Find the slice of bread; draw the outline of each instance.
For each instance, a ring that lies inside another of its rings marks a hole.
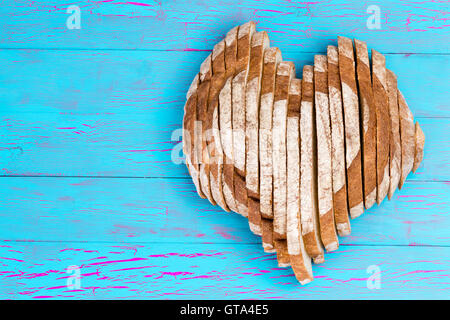
[[[273,171],[272,164],[272,123],[273,105],[275,86],[275,81],[277,65],[281,60],[281,51],[277,48],[273,47],[266,50],[264,56],[264,63],[261,84],[260,111],[259,116],[259,143],[260,189],[260,211],[262,218],[262,239],[263,247],[265,252],[276,252],[273,236],[273,180],[272,175]]]
[[[332,172],[332,168],[331,159],[332,155],[330,117],[330,111],[328,97],[327,55],[315,55],[314,60],[314,77],[315,117],[317,149],[317,179],[320,232],[322,242],[325,248],[328,252],[337,250],[339,246],[335,223],[333,205]]]
[[[338,49],[334,46],[328,46],[327,50],[328,64],[328,84],[330,111],[332,147],[332,170],[333,192],[333,203],[336,227],[340,236],[348,236],[351,232],[351,228],[348,213],[346,175],[345,158],[345,147],[344,128],[342,104],[341,85],[339,71]]]
[[[401,146],[402,150],[401,151],[401,175],[399,183],[399,189],[401,189],[408,175],[411,171],[413,167],[414,162],[415,146],[415,128],[413,120],[413,116],[410,110],[402,93],[398,90],[397,92],[399,109]]]
[[[223,180],[223,193],[225,201],[229,208],[235,212],[239,212],[235,203],[233,178],[234,176],[233,145],[232,122],[232,80],[234,76],[236,66],[237,48],[237,39],[239,26],[236,26],[228,32],[225,38],[225,73],[226,81],[219,95],[219,122],[221,141],[224,155]]]
[[[261,85],[261,93],[259,119],[259,159],[260,173],[259,177],[260,181],[260,210],[262,217],[269,219],[273,219],[273,181],[272,176],[273,172],[272,163],[272,127],[273,105],[275,86],[275,80],[277,65],[282,59],[280,49],[273,47],[265,51],[264,58],[264,64]]]
[[[225,40],[222,40],[215,45],[212,54],[212,72],[211,83],[209,92],[207,118],[205,126],[207,134],[208,148],[210,164],[210,186],[212,197],[219,206],[226,211],[230,211],[225,201],[223,193],[222,177],[223,167],[223,156],[220,139],[219,124],[219,94],[226,80],[225,69]]]
[[[199,163],[197,157],[198,154],[196,149],[195,140],[195,135],[197,108],[197,92],[199,77],[198,73],[193,80],[187,93],[186,98],[187,100],[184,109],[185,112],[183,120],[183,149],[186,159],[186,164],[195,186],[198,194],[202,198],[206,197],[202,192],[199,179]]]
[[[355,39],[357,79],[358,83],[360,104],[361,122],[362,153],[363,159],[363,177],[365,208],[369,209],[375,204],[377,196],[377,164],[376,159],[377,141],[376,110],[372,88],[371,72],[367,46],[365,42]]]
[[[210,179],[209,175],[210,167],[209,155],[206,136],[207,136],[206,126],[209,94],[212,73],[211,62],[211,54],[202,62],[200,69],[200,83],[198,88],[197,101],[197,120],[198,128],[197,139],[199,139],[199,147],[198,149],[199,153],[198,157],[200,162],[199,169],[199,174],[202,191],[210,202],[214,205],[216,205],[211,193],[210,186]]]
[[[350,215],[353,218],[360,216],[364,212],[364,208],[362,184],[361,154],[359,108],[358,95],[355,74],[355,66],[352,40],[345,37],[338,37],[339,65],[340,77],[341,81],[345,131],[346,164],[347,172],[348,200]]]
[[[416,122],[415,125],[415,153],[413,167],[413,172],[415,172],[418,168],[423,158],[423,153],[425,140],[425,136],[418,122]]]
[[[309,283],[313,278],[311,263],[311,259],[307,253],[304,245],[301,231],[300,214],[300,150],[299,145],[300,141],[299,130],[299,124],[301,97],[301,88],[302,84],[300,79],[292,79],[289,87],[288,112],[286,136],[287,158],[287,230],[287,245],[291,266],[298,280],[302,284]]]
[[[291,80],[295,75],[295,67],[292,62],[282,61],[278,64],[276,74],[273,113],[272,146],[273,182],[273,208],[274,218],[273,222],[274,242],[277,253],[278,265],[282,267],[290,266],[290,260],[288,252],[286,236],[286,202],[287,198],[286,194],[287,190],[286,153],[286,137],[287,115],[289,92],[289,85]]]
[[[377,127],[377,203],[380,204],[386,196],[388,194],[390,181],[389,164],[390,126],[389,105],[387,95],[387,86],[385,62],[385,57],[377,51],[372,49],[372,85],[377,117],[376,121]]]
[[[399,113],[397,91],[397,77],[392,71],[387,69],[387,87],[390,122],[390,137],[389,160],[390,181],[389,186],[388,199],[390,200],[398,186],[400,178],[401,166],[401,143],[400,134]]]
[[[258,235],[262,235],[261,222],[261,216],[259,207],[259,117],[260,97],[261,81],[263,66],[264,54],[265,50],[269,48],[269,39],[266,31],[254,33],[252,40],[250,56],[250,62],[246,93],[246,181],[246,185],[248,196],[248,211],[249,225],[252,232]]]
[[[249,68],[250,50],[252,37],[255,31],[255,23],[251,21],[239,27],[237,45],[237,55],[235,75],[232,82],[232,113],[233,135],[234,176],[233,178],[234,188],[234,194],[237,208],[240,214],[248,217],[247,196],[247,191],[245,179],[246,175],[245,171],[246,167],[245,163],[246,157],[245,131],[246,121],[246,114],[245,95]]]
[[[273,114],[272,145],[273,183],[273,202],[274,224],[274,240],[286,239],[286,178],[286,134],[287,116],[289,92],[289,85],[291,80],[295,75],[295,65],[291,62],[283,61],[278,64],[276,75],[274,99]]]
[[[317,174],[316,139],[314,111],[314,87],[313,78],[314,72],[312,66],[307,65],[303,66],[302,97],[300,111],[300,139],[301,151],[300,155],[301,161],[300,196],[301,228],[302,234],[307,253],[312,257],[315,263],[320,263],[324,262],[324,253],[319,233],[319,223],[317,197]]]

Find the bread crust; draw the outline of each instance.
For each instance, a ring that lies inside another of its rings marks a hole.
[[[303,67],[302,96],[300,111],[300,117],[301,173],[300,192],[301,196],[300,204],[301,218],[302,234],[307,253],[312,257],[315,263],[319,263],[324,262],[324,254],[319,232],[319,223],[317,197],[317,187],[316,146],[315,120],[314,117],[314,98],[313,67],[307,65]]]
[[[415,130],[412,113],[411,112],[402,93],[398,90],[397,90],[399,109],[400,124],[401,136],[401,155],[402,153],[401,162],[401,175],[399,183],[399,189],[401,189],[408,175],[411,171],[413,167],[414,160],[415,146]]]
[[[317,179],[320,234],[322,242],[325,248],[328,252],[337,250],[339,246],[335,223],[333,205],[332,170],[331,158],[332,156],[330,118],[330,113],[328,97],[328,85],[327,56],[323,55],[316,55],[314,58],[314,77],[315,117],[317,149]]]
[[[273,234],[273,220],[271,219],[261,218],[262,236],[262,243],[264,252],[271,253],[276,251],[274,243]]]
[[[362,184],[361,155],[360,134],[359,107],[355,74],[355,65],[353,51],[353,47],[351,39],[343,37],[338,37],[339,67],[342,91],[344,118],[346,157],[348,196],[348,200],[350,215],[353,218],[360,216],[364,210]]]
[[[288,252],[287,241],[286,239],[280,239],[278,240],[274,240],[275,250],[276,248],[278,265],[280,267],[287,267],[291,266],[290,257]]]
[[[390,137],[389,160],[389,167],[390,175],[388,199],[390,200],[398,186],[401,172],[401,147],[400,132],[399,115],[397,91],[397,77],[392,71],[387,69],[387,82],[390,124]]]
[[[386,67],[385,69],[385,57],[377,51],[372,49],[372,84],[377,117],[376,116],[377,130],[377,202],[379,205],[389,192],[389,163],[390,126],[389,108],[387,94]]]
[[[358,83],[361,112],[361,123],[362,151],[363,161],[362,159],[363,169],[364,202],[366,210],[370,208],[376,203],[377,190],[377,160],[376,162],[377,139],[376,110],[372,88],[371,72],[367,46],[365,42],[355,39],[357,79]]]
[[[332,46],[328,46],[327,50],[328,64],[328,83],[331,125],[332,149],[332,170],[333,192],[333,202],[335,221],[336,227],[340,236],[348,236],[351,232],[351,226],[349,218],[347,199],[346,164],[345,163],[345,148],[344,125],[342,103],[341,85],[339,71],[339,59],[337,47]]]

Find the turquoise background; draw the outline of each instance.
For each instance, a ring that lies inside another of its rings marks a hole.
[[[448,298],[450,294],[450,162],[449,1],[309,1],[140,1],[24,1],[2,0],[0,9],[0,299],[202,299],[417,299]],[[229,29],[251,19],[257,22],[257,29],[268,31],[272,46],[280,47],[284,59],[295,62],[298,76],[303,65],[313,63],[314,54],[322,53],[342,35],[360,39],[386,56],[387,66],[397,74],[399,86],[426,136],[424,160],[416,174],[410,174],[404,187],[396,192],[392,200],[374,207],[352,222],[352,235],[341,239],[340,250],[326,255],[324,264],[313,266],[315,281],[303,287],[298,284],[291,270],[277,267],[276,255],[263,253],[259,238],[250,233],[247,220],[237,214],[227,213],[198,197],[184,165],[174,163],[180,160],[179,146],[185,94],[202,61]],[[66,8],[72,4],[80,7],[81,29],[68,29]],[[379,5],[381,29],[367,29],[368,5]],[[367,285],[372,264],[379,268],[380,289],[372,289]]]

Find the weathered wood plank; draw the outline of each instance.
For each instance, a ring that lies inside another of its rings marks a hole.
[[[179,111],[173,113],[162,109],[156,109],[143,114],[84,114],[0,113],[0,175],[40,175],[63,176],[114,176],[137,177],[188,177],[187,169],[182,163],[181,127],[183,114]],[[409,175],[408,180],[427,180],[450,181],[450,118],[421,118],[420,122],[427,140],[424,153],[424,159],[416,173]]]
[[[179,114],[185,102],[185,96],[194,76],[198,73],[201,63],[210,52],[153,52],[131,51],[97,51],[85,50],[81,51],[59,50],[1,50],[0,55],[0,102],[2,106],[0,112],[77,113],[106,113],[110,114],[147,113],[156,109],[164,109],[167,113],[166,119],[170,119]],[[448,76],[450,72],[450,55],[412,55],[386,54],[387,67],[397,75],[399,87],[405,97],[414,116],[439,117],[450,117],[450,94]],[[296,62],[297,77],[301,78],[302,65],[314,63],[314,53],[283,52],[284,60]],[[378,48],[373,44],[368,42],[369,48]],[[326,51],[326,43],[321,49]],[[440,90],[435,89],[438,82]]]
[[[46,1],[4,0],[0,12],[0,42],[2,47],[11,48],[87,48],[173,50],[211,50],[214,44],[224,37],[228,30],[251,19],[258,23],[258,29],[269,31],[272,44],[279,47],[284,52],[288,50],[314,51],[320,49],[325,50],[327,44],[336,44],[336,35],[360,38],[382,52],[449,52],[447,23],[448,5],[445,1],[384,1],[378,7],[379,11],[380,29],[369,29],[375,12],[367,12],[371,3],[355,0],[323,1],[307,2],[242,0],[238,2],[232,0],[220,1],[197,1],[193,0],[173,1],[160,1],[142,0],[138,2],[113,1],[78,1],[74,4],[80,7],[81,29],[68,30],[66,22],[70,15],[66,11],[70,3],[60,0]]]
[[[300,286],[290,268],[276,268],[276,254],[262,253],[259,244],[247,245],[194,245],[186,243],[160,245],[156,244],[123,243],[31,243],[4,242],[0,247],[0,298],[7,299],[184,299],[434,299],[448,298],[449,293],[450,247],[394,247],[342,246],[339,251],[331,253],[325,264],[313,266],[315,281],[305,286]],[[78,268],[80,280],[79,288],[67,286],[69,277],[77,274],[73,272],[68,274],[67,268]],[[377,282],[368,278],[379,278],[379,289],[375,289]]]
[[[174,242],[205,243],[259,244],[261,240],[250,232],[247,219],[233,213],[228,213],[197,196],[191,179],[85,178],[29,177],[2,177],[0,181],[0,193],[2,197],[0,204],[0,240],[45,241],[111,241],[124,242],[128,241],[165,244]],[[385,201],[379,206],[375,206],[357,219],[352,220],[352,236],[340,238],[340,243],[358,245],[450,245],[448,230],[450,226],[450,204],[448,200],[450,186],[449,182],[422,182],[408,181],[402,190],[397,190],[392,201]]]

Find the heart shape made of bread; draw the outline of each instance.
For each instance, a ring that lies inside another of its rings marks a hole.
[[[372,49],[370,62],[366,42],[338,36],[338,46],[327,46],[327,55],[314,55],[314,66],[304,65],[301,79],[296,79],[294,63],[282,60],[280,49],[270,46],[266,31],[257,32],[255,23],[250,21],[229,31],[224,39],[215,45],[211,54],[204,60],[187,93],[183,122],[183,149],[188,169],[199,195],[227,211],[233,211],[247,217],[251,231],[261,237],[264,252],[276,252],[279,267],[291,266],[299,283],[304,284],[313,280],[312,263],[324,263],[324,251],[330,252],[339,249],[338,236],[350,235],[351,230],[349,216],[355,218],[386,197],[391,198],[397,187],[401,188],[410,170],[416,171],[422,159],[425,137],[418,123],[414,121],[404,97],[397,87],[397,76],[385,67],[385,56]]]

